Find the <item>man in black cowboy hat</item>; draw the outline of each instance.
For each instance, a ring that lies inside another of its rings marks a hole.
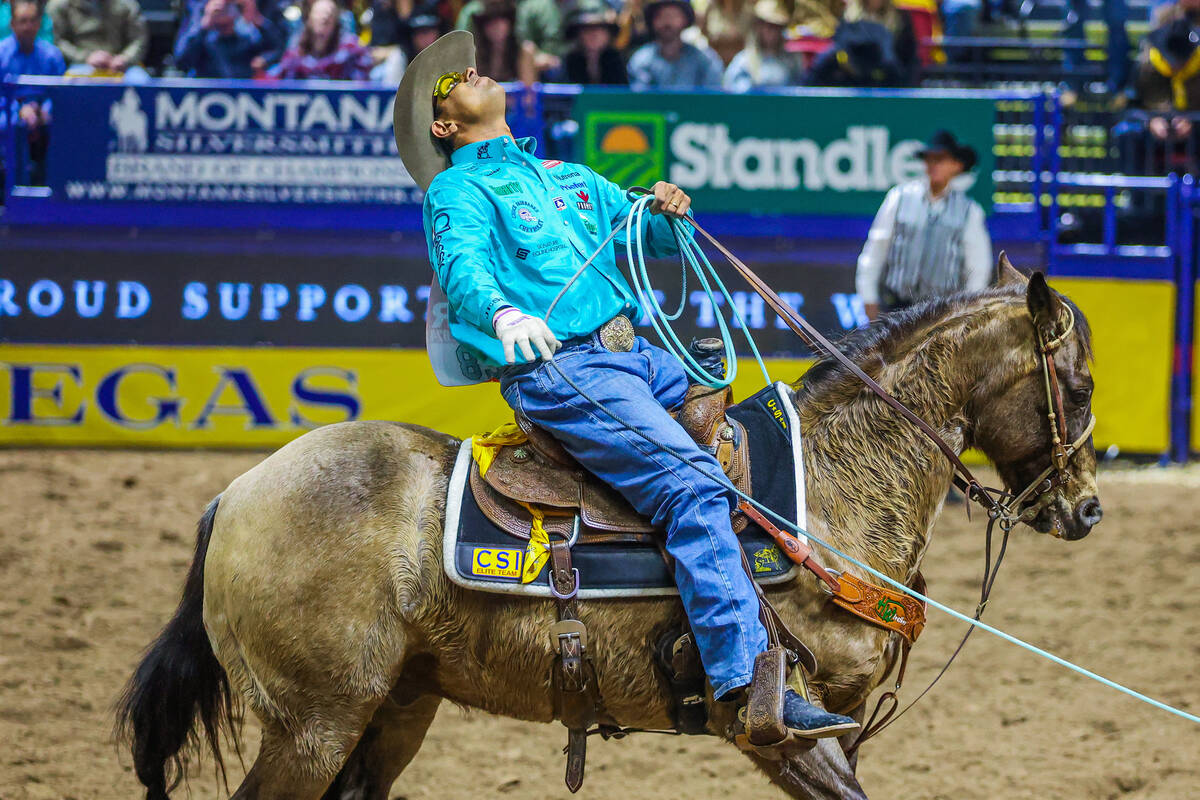
[[[725,67],[717,54],[707,47],[701,48],[683,41],[682,33],[695,22],[695,13],[690,3],[685,0],[655,0],[646,5],[644,13],[647,26],[654,39],[635,51],[629,61],[628,69],[631,87],[637,90],[662,89],[720,89]]]
[[[926,176],[891,188],[876,216],[859,259],[856,280],[858,294],[871,320],[880,312],[901,309],[925,299],[961,291],[979,291],[988,285],[992,275],[991,243],[981,206],[965,194],[974,180],[969,173],[978,160],[974,148],[960,143],[948,130],[938,130],[918,154],[925,161]]]
[[[561,67],[547,79],[553,82],[561,82],[586,85],[628,85],[629,81],[624,59],[613,43],[619,31],[615,12],[602,0],[582,0],[568,16],[565,31],[566,37],[571,44],[562,61]]]
[[[755,658],[768,647],[758,600],[729,520],[733,501],[716,457],[699,447],[667,411],[682,404],[689,382],[677,358],[635,334],[631,320],[639,316],[638,300],[616,263],[614,245],[602,246],[612,228],[625,223],[632,204],[622,189],[583,165],[538,159],[533,138],[514,140],[505,119],[506,98],[502,86],[477,72],[471,35],[457,31],[440,39],[412,62],[395,97],[394,120],[398,151],[418,186],[426,190],[424,221],[431,262],[449,305],[449,330],[458,347],[455,362],[478,366],[478,376],[496,375],[505,400],[532,422],[553,434],[570,454],[664,530],[683,604],[716,698],[736,699],[751,681]],[[665,218],[686,216],[691,199],[675,185],[659,180],[642,233],[651,256],[678,252],[675,235]],[[834,737],[859,727],[855,720],[823,711],[789,689],[782,720],[802,738]],[[681,469],[678,461],[647,441],[676,450],[699,471]],[[591,257],[589,269],[577,271]]]

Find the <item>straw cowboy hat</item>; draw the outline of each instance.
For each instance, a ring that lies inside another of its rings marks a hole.
[[[790,23],[790,16],[777,0],[758,0],[753,7],[753,14],[755,19],[768,24],[786,28]]]
[[[476,67],[476,52],[472,34],[465,31],[453,31],[441,37],[415,57],[405,71],[395,97],[393,117],[394,133],[399,154],[407,170],[422,191],[427,190],[434,177],[447,167],[447,159],[430,132],[433,119],[433,89],[438,78],[447,72],[460,71]]]

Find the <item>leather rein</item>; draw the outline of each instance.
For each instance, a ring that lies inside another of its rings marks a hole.
[[[1003,529],[1010,529],[1023,519],[1038,498],[1066,482],[1065,468],[1069,460],[1089,438],[1096,424],[1093,414],[1081,435],[1069,444],[1061,389],[1052,355],[1075,329],[1075,313],[1068,307],[1069,318],[1062,331],[1048,341],[1037,328],[1038,350],[1048,401],[1048,416],[1052,437],[1050,466],[1040,474],[1021,492],[1014,494],[985,488],[947,442],[924,420],[888,392],[799,314],[750,268],[689,216],[686,221],[716,248],[742,276],[750,286],[802,341],[814,351],[833,358],[859,379],[866,387],[901,416],[920,430],[946,457],[955,471],[968,498],[984,506],[990,519],[998,521]],[[1023,512],[1021,504],[1029,505]]]
[[[973,619],[981,619],[1004,557],[1012,527],[1033,514],[1038,499],[1067,482],[1067,462],[1090,437],[1097,421],[1092,414],[1081,435],[1069,443],[1062,394],[1053,355],[1075,329],[1075,312],[1068,307],[1068,318],[1061,331],[1048,340],[1035,323],[1038,356],[1048,403],[1047,416],[1051,433],[1050,464],[1018,494],[984,487],[947,442],[930,425],[883,388],[784,301],[742,261],[689,216],[687,221],[710,242],[729,262],[795,334],[814,351],[828,355],[845,367],[879,398],[917,428],[947,457],[956,474],[954,480],[970,501],[976,501],[986,508],[988,519],[980,597]],[[870,717],[864,721],[861,733],[846,751],[848,756],[914,706],[938,683],[962,650],[976,626],[970,626],[940,671],[919,695],[898,713],[898,694],[904,678],[911,646],[924,627],[924,603],[906,594],[822,567],[807,543],[778,528],[744,500],[738,508],[771,535],[790,559],[812,572],[836,604],[869,623],[900,634],[900,663],[894,687],[880,697]],[[998,524],[1004,535],[995,561],[991,559],[993,531]],[[913,587],[924,594],[924,581],[918,571]]]

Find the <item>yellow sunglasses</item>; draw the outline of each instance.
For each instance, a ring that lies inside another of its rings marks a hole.
[[[452,71],[443,74],[436,80],[433,92],[433,98],[435,101],[446,99],[454,88],[460,83],[466,80],[464,73],[456,71]]]

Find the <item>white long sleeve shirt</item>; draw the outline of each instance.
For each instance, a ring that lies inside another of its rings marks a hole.
[[[856,288],[862,304],[878,304],[886,266],[895,235],[897,210],[900,204],[901,193],[908,185],[902,184],[889,191],[875,218],[857,263]],[[986,288],[991,282],[993,275],[992,247],[982,208],[972,200],[966,219],[961,241],[961,274],[963,278],[962,290],[977,291]],[[921,182],[932,213],[946,204],[947,193],[936,199],[929,194],[928,181],[922,177]],[[957,189],[970,180],[962,175],[951,182],[949,190]]]

